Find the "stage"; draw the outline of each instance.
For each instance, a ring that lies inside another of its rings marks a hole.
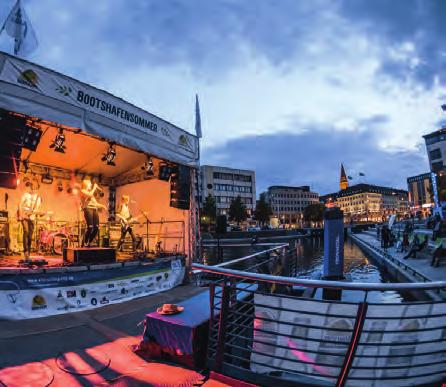
[[[199,138],[175,125],[104,91],[46,68],[0,52],[0,224],[0,319],[26,319],[93,308],[167,290],[182,283],[199,251],[198,175],[199,159]]]

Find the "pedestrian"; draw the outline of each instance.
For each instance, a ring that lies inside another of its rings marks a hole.
[[[409,244],[409,234],[407,230],[404,230],[403,233],[401,247],[401,252],[407,252],[407,251]]]

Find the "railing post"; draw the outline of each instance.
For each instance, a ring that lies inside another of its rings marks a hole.
[[[225,281],[222,286],[222,294],[220,315],[219,322],[219,326],[217,342],[216,350],[215,371],[220,372],[222,368],[224,357],[226,336],[226,332],[228,316],[230,300],[230,296],[231,286]]]
[[[350,342],[337,382],[336,387],[343,387],[347,381],[348,375],[352,365],[358,344],[359,343],[363,327],[367,311],[368,306],[367,302],[362,302],[358,304],[358,309],[356,318]]]

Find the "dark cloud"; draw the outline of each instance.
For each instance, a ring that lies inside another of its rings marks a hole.
[[[437,78],[442,84],[446,83],[446,38],[446,2],[442,0],[355,0],[344,0],[339,3],[339,11],[342,16],[354,24],[368,36],[370,40],[374,40],[387,49],[397,48],[406,42],[414,45],[414,52],[409,54],[406,59],[396,58],[388,52],[382,59],[381,72],[399,79],[414,79],[426,87],[431,87]],[[412,61],[415,57],[420,61],[415,66]]]
[[[279,134],[260,136],[253,136],[237,139],[220,146],[204,149],[202,162],[209,164],[225,165],[237,168],[252,169],[256,170],[257,184],[259,192],[265,190],[268,185],[280,184],[287,185],[300,185],[309,184],[321,194],[338,190],[340,163],[344,163],[348,174],[355,179],[351,183],[359,182],[358,175],[360,171],[367,175],[363,181],[373,184],[383,185],[406,189],[406,177],[428,171],[428,163],[421,146],[413,151],[404,151],[390,152],[379,149],[377,143],[378,139],[369,132],[333,132],[329,134],[317,128],[311,128],[303,134],[297,135],[283,133]]]

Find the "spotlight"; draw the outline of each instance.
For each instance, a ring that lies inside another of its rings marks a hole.
[[[54,180],[52,176],[51,176],[49,172],[48,172],[43,175],[42,174],[41,181],[44,184],[52,184],[53,180]]]
[[[26,187],[30,187],[32,184],[31,180],[27,177],[26,176],[23,180],[23,182],[25,186]]]
[[[106,162],[107,165],[114,166],[116,165],[114,161],[114,160],[116,157],[116,153],[115,146],[113,143],[109,143],[109,147],[106,153],[104,153],[102,158],[101,160]]]
[[[59,128],[58,133],[52,143],[49,147],[54,149],[56,152],[65,153],[66,146],[64,145],[65,141],[65,136],[62,128]]]
[[[60,192],[64,191],[63,190],[63,185],[61,181],[60,180],[57,184],[57,190]]]
[[[73,192],[73,188],[71,186],[67,186],[67,193],[70,194]]]
[[[154,167],[153,160],[151,156],[148,156],[147,160],[141,168],[141,169],[145,171],[147,176],[153,176],[154,174]]]

